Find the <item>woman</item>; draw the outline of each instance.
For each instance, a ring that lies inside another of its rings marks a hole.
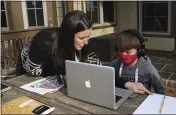
[[[85,62],[89,63],[100,64],[100,62],[97,56],[93,53],[89,52],[87,46],[89,38],[91,34],[93,24],[91,20],[89,20],[86,14],[80,11],[76,10],[75,10],[66,14],[63,20],[60,28],[53,28],[45,29],[41,31],[34,36],[32,41],[30,42],[22,49],[21,54],[19,60],[17,64],[16,73],[16,75],[20,75],[26,73],[28,73],[32,75],[43,76],[43,77],[47,76],[56,75],[58,79],[58,82],[64,82],[64,79],[62,79],[62,76],[65,76],[65,60],[69,60]]]

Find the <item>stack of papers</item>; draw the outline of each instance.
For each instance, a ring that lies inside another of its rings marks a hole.
[[[49,92],[50,93],[52,93],[59,90],[60,89],[65,85],[63,84],[59,84],[57,80],[56,76],[49,76],[46,78],[44,78],[30,83],[22,86],[20,88],[24,89],[29,91],[38,93],[42,95]]]
[[[166,96],[165,95],[165,100],[163,104],[163,108],[162,105],[162,104],[164,97],[164,95],[156,94],[152,95],[149,95],[137,109],[135,110],[133,114],[171,114],[176,114],[176,97]],[[160,112],[161,106],[162,108],[162,109],[161,113]]]

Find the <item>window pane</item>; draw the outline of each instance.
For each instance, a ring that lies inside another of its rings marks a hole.
[[[44,26],[44,20],[43,13],[43,9],[38,9],[36,10],[37,18],[37,25],[40,26]]]
[[[96,1],[86,1],[86,9],[90,10],[90,9],[98,7],[98,2]]]
[[[1,1],[1,10],[5,10],[5,8],[4,1]]]
[[[144,16],[155,16],[155,4],[153,3],[143,3],[142,6],[142,11],[144,12],[142,12]]]
[[[168,2],[161,2],[155,3],[157,2],[152,2],[148,3],[144,2],[142,5],[142,30],[148,32],[146,31],[151,32],[167,32],[168,30]]]
[[[98,2],[96,1],[94,1],[93,4],[94,7],[98,7]]]
[[[99,17],[98,19],[99,13],[98,12],[98,8],[94,8],[94,10],[92,10],[92,21],[95,23],[99,23]]]
[[[31,9],[29,9],[28,12],[28,16],[29,26],[36,26],[36,21],[35,14],[35,10]]]
[[[68,11],[68,2],[66,1],[62,1],[62,12],[64,17],[67,13]]]
[[[86,11],[87,17],[92,20],[91,13],[91,9],[90,11]]]
[[[43,8],[42,1],[36,1],[36,8]]]
[[[7,27],[6,17],[5,12],[6,11],[1,11],[1,27]]]
[[[99,23],[99,13],[98,2],[91,1],[89,2],[86,1],[86,13],[88,16],[93,22],[94,23]]]
[[[154,17],[150,17],[148,18],[144,18],[142,22],[142,31],[146,31],[150,32],[151,31],[155,31],[155,18]]]
[[[29,1],[25,2],[27,3],[27,8],[34,8],[35,4],[35,1]]]
[[[156,18],[155,21],[156,27],[156,31],[164,32],[167,31],[167,18],[159,17],[160,18]]]
[[[155,5],[156,9],[156,16],[168,16],[168,3],[159,3]]]
[[[104,22],[114,22],[114,2],[112,1],[103,1],[103,12],[104,18]]]

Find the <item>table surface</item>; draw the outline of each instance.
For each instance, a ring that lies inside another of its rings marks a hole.
[[[8,84],[13,88],[3,93],[2,92],[1,98],[2,104],[6,103],[16,98],[24,95],[34,99],[50,105],[55,107],[55,109],[51,114],[94,114],[132,114],[146,98],[148,96],[146,95],[138,95],[138,96],[134,98],[130,98],[125,101],[117,110],[113,110],[99,106],[82,101],[68,97],[67,94],[67,90],[68,89],[64,88],[62,90],[52,93],[47,93],[43,95],[42,95],[32,92],[27,91],[20,88],[20,86],[42,78],[43,77],[36,77],[28,75],[24,75],[20,76],[3,81],[1,81]]]

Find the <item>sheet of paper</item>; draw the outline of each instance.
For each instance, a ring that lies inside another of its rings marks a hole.
[[[133,114],[160,114],[160,110],[164,96],[165,95],[155,94],[153,95],[149,95],[143,102],[134,112]],[[176,97],[174,97],[166,96],[163,107],[161,114],[176,114]]]
[[[64,86],[64,84],[59,84],[57,81],[57,80],[56,76],[49,76],[46,78],[44,78],[30,83],[25,85],[21,86],[21,88],[29,91],[38,93],[42,95],[49,92],[50,93],[54,92],[58,90]]]
[[[166,96],[165,102],[163,106],[162,114],[176,114],[176,97],[174,97]]]

